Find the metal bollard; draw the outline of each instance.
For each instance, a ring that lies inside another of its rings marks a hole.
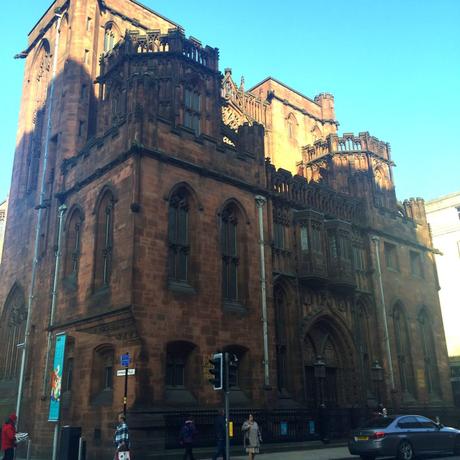
[[[85,460],[84,455],[83,457],[84,449],[84,441],[83,437],[80,437],[79,440],[78,456],[78,460]]]
[[[27,442],[27,452],[26,459],[29,460],[30,460],[31,456],[31,446],[32,442],[31,439],[28,439]]]

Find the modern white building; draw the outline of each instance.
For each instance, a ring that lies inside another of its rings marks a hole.
[[[431,227],[433,242],[433,246],[441,252],[436,258],[440,287],[440,298],[449,356],[460,356],[460,333],[459,329],[460,323],[460,191],[446,196],[426,202],[427,219]]]
[[[0,262],[1,264],[2,256],[3,245],[4,239],[5,231],[7,215],[8,203],[8,199],[7,199],[2,202],[0,202]]]

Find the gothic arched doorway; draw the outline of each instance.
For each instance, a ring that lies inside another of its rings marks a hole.
[[[321,317],[308,330],[304,338],[305,397],[307,405],[311,407],[317,407],[323,403],[328,407],[348,407],[358,400],[356,393],[356,383],[354,379],[354,367],[355,351],[347,329],[342,327],[331,317]]]

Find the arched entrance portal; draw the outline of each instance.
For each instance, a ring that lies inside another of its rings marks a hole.
[[[354,375],[355,363],[355,351],[348,330],[337,323],[332,317],[324,316],[316,321],[309,328],[304,337],[305,396],[307,405],[312,408],[318,407],[323,403],[328,407],[349,407],[358,400],[356,375]]]

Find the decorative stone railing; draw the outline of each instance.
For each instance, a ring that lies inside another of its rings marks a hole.
[[[323,185],[314,183],[308,183],[304,177],[296,175],[294,177],[289,171],[281,169],[276,170],[274,166],[267,159],[266,166],[267,186],[271,192],[284,199],[300,207],[308,208],[346,221],[364,223],[366,218],[365,213],[365,208],[361,200],[339,193]]]
[[[318,140],[312,145],[308,145],[303,148],[303,160],[305,164],[315,161],[327,155],[345,153],[371,153],[387,161],[391,161],[389,144],[379,140],[365,131],[357,136],[350,133],[346,133],[341,137],[335,134],[331,134],[324,140]]]
[[[100,62],[101,68],[101,75],[103,75],[116,65],[127,55],[140,55],[160,53],[168,53],[182,56],[213,71],[218,71],[218,63],[219,53],[217,49],[208,46],[203,47],[200,42],[192,37],[187,39],[181,29],[170,29],[167,34],[161,34],[159,30],[151,30],[142,35],[137,31],[127,31],[123,40],[116,44],[114,48],[109,52],[101,56]]]

